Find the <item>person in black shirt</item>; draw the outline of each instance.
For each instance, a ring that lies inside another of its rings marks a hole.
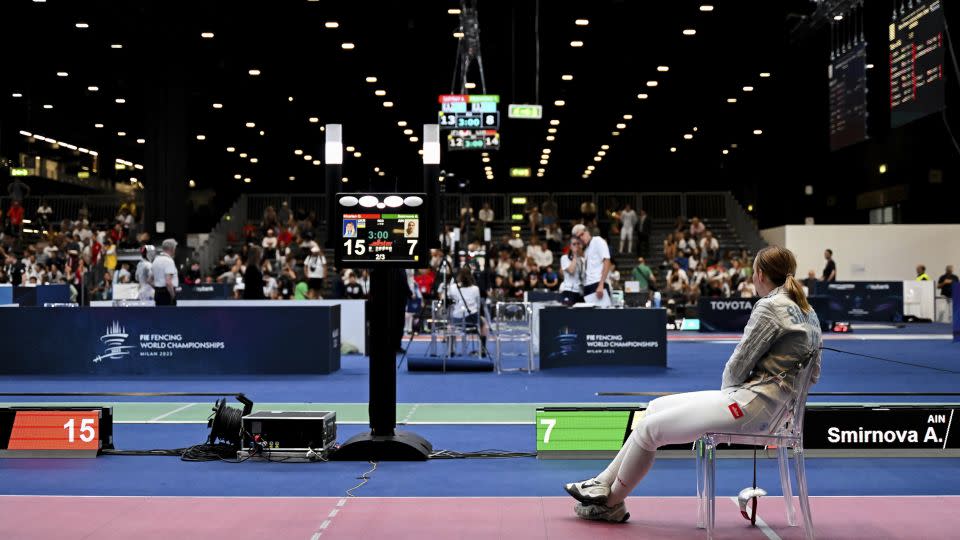
[[[831,249],[826,249],[824,255],[827,262],[824,268],[822,276],[822,281],[829,282],[836,281],[836,266],[835,262],[832,258],[833,253]]]
[[[960,280],[954,273],[954,269],[952,265],[948,265],[945,270],[945,274],[939,277],[937,282],[937,286],[940,290],[941,295],[947,298],[952,298],[954,284]]]
[[[255,247],[251,247],[248,254],[245,270],[243,276],[244,286],[243,295],[243,299],[248,300],[260,300],[265,299],[263,288],[263,275],[260,268],[260,261],[261,253],[259,248]]]
[[[348,276],[348,280],[345,286],[345,298],[350,299],[363,299],[364,297],[362,288],[358,282],[356,276],[353,272],[349,272]]]

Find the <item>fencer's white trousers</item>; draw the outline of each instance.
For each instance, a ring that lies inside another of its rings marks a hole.
[[[753,434],[768,434],[771,428],[770,424],[779,411],[780,406],[759,395],[748,401],[742,398],[743,390],[736,391],[727,389],[676,394],[658,398],[650,402],[645,415],[635,426],[630,439],[644,450],[654,451],[663,445],[691,443],[707,432],[719,432]],[[734,395],[741,399],[737,401]]]
[[[633,244],[634,230],[632,226],[628,228],[621,228],[620,233],[620,252],[624,252],[623,246],[626,242],[627,248],[627,252],[631,252]]]

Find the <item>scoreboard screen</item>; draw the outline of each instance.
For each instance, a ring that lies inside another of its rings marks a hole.
[[[499,95],[452,95],[440,95],[438,99],[441,109],[438,113],[438,122],[440,129],[448,131],[448,150],[498,150],[500,146],[500,139],[498,130],[500,126],[500,114],[498,110]]]
[[[891,126],[897,127],[941,110],[945,107],[944,58],[944,20],[942,0],[922,0],[914,3],[915,8],[904,14],[889,26],[890,90]]]
[[[448,150],[454,151],[459,150],[499,150],[500,146],[500,141],[499,132],[495,130],[453,130],[448,135]]]
[[[866,83],[866,43],[861,43],[848,52],[842,55],[828,66],[830,117],[830,148],[834,150],[857,143],[867,138]]]
[[[112,407],[51,407],[45,406],[29,407],[0,407],[0,458],[17,457],[96,457],[101,450],[112,448]]]
[[[367,194],[341,193],[336,195],[337,212],[331,233],[337,238],[335,255],[336,265],[340,268],[366,268],[386,266],[408,268],[425,267],[429,261],[426,222],[426,196],[422,193],[397,194],[393,193],[379,193]]]

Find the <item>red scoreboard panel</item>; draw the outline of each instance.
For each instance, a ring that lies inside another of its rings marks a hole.
[[[0,409],[0,457],[95,457],[103,448],[112,448],[112,409],[99,407],[15,407]]]

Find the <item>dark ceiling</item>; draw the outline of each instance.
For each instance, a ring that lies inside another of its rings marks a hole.
[[[201,188],[214,188],[226,201],[240,192],[322,191],[323,169],[295,154],[296,149],[322,160],[323,124],[343,123],[345,143],[361,153],[346,158],[344,173],[356,189],[384,180],[404,187],[420,180],[419,142],[411,142],[404,128],[421,137],[423,124],[436,122],[438,94],[451,93],[459,19],[447,11],[460,3],[448,0],[342,2],[295,0],[260,1],[142,1],[10,0],[0,3],[1,41],[6,58],[0,104],[6,131],[27,130],[142,164],[149,141],[137,143],[146,133],[149,88],[158,84],[184,85],[187,105],[188,175]],[[488,93],[500,95],[502,150],[490,154],[494,180],[487,180],[480,152],[443,152],[443,168],[474,191],[665,191],[732,188],[743,200],[761,201],[765,192],[781,196],[780,188],[761,187],[775,172],[793,183],[814,182],[811,167],[829,165],[825,69],[828,47],[821,31],[797,38],[789,33],[798,13],[812,13],[810,2],[755,0],[642,2],[619,0],[584,2],[479,0],[480,37]],[[544,120],[507,120],[507,103],[537,103],[544,105]],[[510,179],[510,167],[546,168],[543,178]],[[559,120],[555,141],[547,141],[548,120]],[[542,149],[551,149],[548,164],[540,165]],[[582,177],[588,166],[596,167],[588,179]],[[608,145],[600,162],[594,159]]]

